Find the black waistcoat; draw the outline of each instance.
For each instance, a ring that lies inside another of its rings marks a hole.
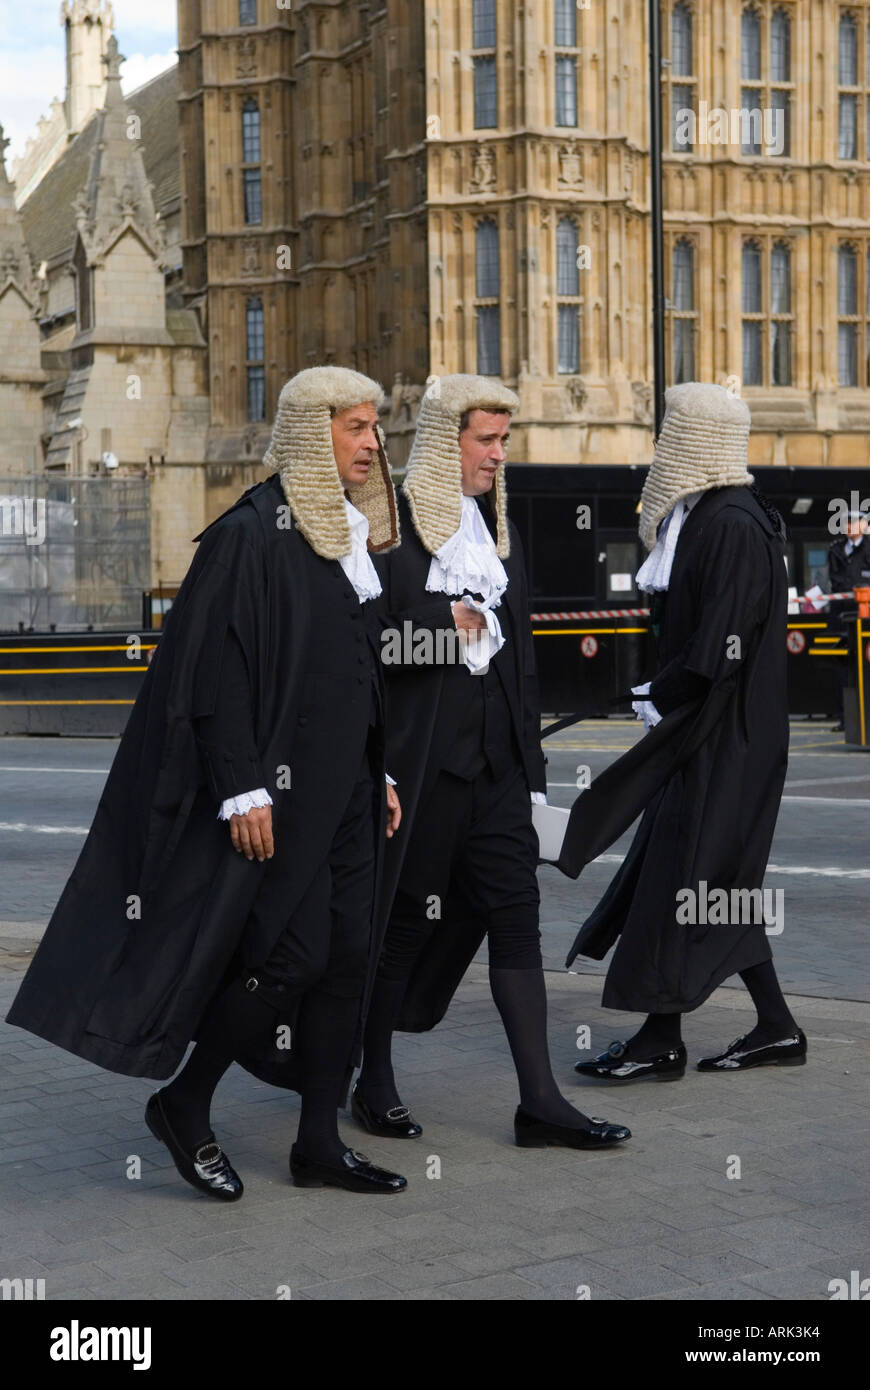
[[[446,668],[434,744],[441,768],[467,779],[475,777],[488,766],[495,777],[502,776],[520,757],[502,676],[503,660],[507,652],[506,646],[491,660],[487,672],[482,675],[472,674],[464,663]],[[500,605],[499,616],[507,642],[512,640],[505,605]]]
[[[362,730],[377,723],[381,713],[377,668],[377,651],[372,601],[361,603],[352,585],[338,562],[323,561],[312,554],[312,590],[322,601],[315,606],[316,619],[311,626],[307,655],[307,675],[338,675],[347,681],[347,715],[354,729]]]

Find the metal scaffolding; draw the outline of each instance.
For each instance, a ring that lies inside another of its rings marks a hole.
[[[142,595],[150,583],[150,484],[143,478],[77,478],[41,474],[0,478],[0,632],[137,629],[142,621]]]

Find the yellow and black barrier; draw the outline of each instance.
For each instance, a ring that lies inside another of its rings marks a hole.
[[[71,633],[0,635],[0,734],[118,736],[123,730],[158,640],[154,632],[116,633]]]
[[[860,615],[854,618],[847,618],[849,653],[849,667],[844,696],[844,719],[846,743],[870,750],[870,619]]]

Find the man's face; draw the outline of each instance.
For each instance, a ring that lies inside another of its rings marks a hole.
[[[481,495],[491,490],[494,482],[498,465],[505,460],[510,428],[510,415],[505,412],[496,413],[478,409],[470,412],[468,427],[459,434],[463,494],[471,497]]]
[[[339,475],[345,489],[350,490],[361,487],[366,481],[378,450],[378,441],[375,431],[377,412],[371,401],[349,408],[335,415],[331,421],[333,449]]]
[[[847,536],[854,542],[863,537],[867,532],[867,526],[865,521],[861,518],[849,518],[847,522]]]

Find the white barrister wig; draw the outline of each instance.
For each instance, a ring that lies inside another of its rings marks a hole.
[[[407,496],[416,531],[427,551],[434,555],[460,528],[462,503],[461,458],[459,444],[460,421],[463,413],[475,409],[517,411],[519,398],[495,378],[466,374],[437,377],[422,398],[403,491]],[[497,524],[497,554],[506,559],[510,551],[506,504],[505,466],[503,462],[497,468],[494,486],[494,507]]]
[[[665,392],[666,409],[652,462],[641,495],[640,537],[647,550],[654,548],[658,526],[678,500],[694,492],[723,487],[752,484],[753,476],[747,471],[750,412],[746,403],[719,385],[691,382],[673,386]]]
[[[351,551],[351,536],[345,508],[345,496],[333,451],[330,415],[367,402],[379,408],[385,398],[380,384],[354,370],[332,365],[304,369],[286,382],[280,394],[271,440],[263,464],[277,471],[294,521],[314,551],[325,559],[339,559]],[[352,503],[369,521],[368,549],[375,552],[389,550],[399,542],[395,495],[386,456],[382,431],[379,425],[375,428],[380,447],[365,484],[351,492]]]

